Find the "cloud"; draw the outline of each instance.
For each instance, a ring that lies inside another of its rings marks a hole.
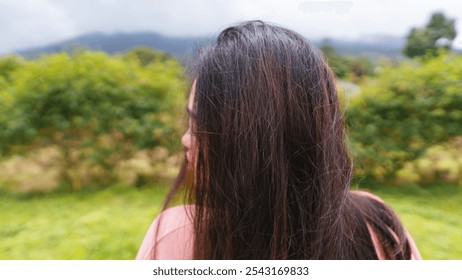
[[[167,35],[188,36],[208,35],[218,32],[229,25],[243,20],[258,19],[274,22],[292,29],[310,38],[340,37],[345,38],[359,38],[363,35],[376,33],[405,36],[412,26],[421,26],[427,22],[432,11],[443,10],[452,18],[458,18],[458,31],[462,34],[462,10],[456,2],[450,0],[428,1],[411,0],[407,1],[395,0],[386,1],[372,0],[331,1],[275,0],[257,0],[253,1],[241,0],[228,1],[224,0],[199,0],[195,1],[179,0],[20,0],[0,0],[0,54],[10,51],[46,44],[91,32],[117,32],[156,31]],[[325,11],[326,5],[335,10]],[[456,44],[461,44],[458,37]]]
[[[306,1],[299,4],[298,7],[304,13],[326,13],[333,12],[341,15],[345,15],[349,13],[350,9],[353,5],[353,1]]]
[[[75,33],[74,25],[72,21],[67,15],[65,11],[54,5],[49,1],[36,1],[32,0],[14,1],[6,1],[2,0],[0,3],[0,35],[2,39],[0,46],[0,52],[23,46],[44,43],[60,38],[71,36]]]

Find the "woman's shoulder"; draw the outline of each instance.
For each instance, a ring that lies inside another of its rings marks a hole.
[[[160,240],[176,231],[181,230],[186,227],[193,223],[193,219],[192,212],[194,211],[194,207],[191,205],[179,205],[167,209],[161,212],[161,214],[155,219],[153,223],[158,223],[159,230],[158,231],[158,239]]]
[[[369,192],[364,190],[359,190],[359,189],[357,190],[351,190],[350,193],[357,196],[369,198],[379,202],[384,203],[384,201],[382,199],[375,195]]]
[[[192,257],[193,217],[194,205],[179,205],[167,209],[161,212],[154,220],[151,224],[140,247],[136,259],[189,259]]]

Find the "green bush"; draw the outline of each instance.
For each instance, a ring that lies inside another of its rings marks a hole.
[[[328,62],[329,66],[333,71],[337,78],[343,80],[348,80],[354,82],[358,82],[362,79],[367,76],[375,76],[375,65],[373,61],[364,56],[359,55],[355,56],[351,55],[342,55],[338,53],[334,47],[328,44],[325,44],[320,47],[320,49],[324,54]]]
[[[7,55],[9,56],[0,57],[0,78],[2,78],[8,81],[12,72],[18,68],[22,65],[24,61],[21,57],[13,55]],[[1,83],[0,86],[1,88]]]
[[[83,165],[93,170],[94,184],[105,185],[114,183],[115,179],[113,170],[117,163],[132,156],[135,151],[162,146],[171,147],[172,139],[179,138],[177,121],[184,97],[183,69],[177,60],[168,58],[143,65],[137,60],[111,56],[98,52],[80,51],[71,55],[64,53],[43,56],[36,60],[26,62],[10,73],[10,84],[0,88],[0,153],[6,156],[17,153],[27,153],[40,147],[55,146],[60,147],[62,156],[62,182],[72,188],[80,188],[81,184],[72,177],[72,170]]]
[[[406,163],[397,173],[396,183],[402,185],[416,184],[423,185],[432,185],[443,182],[462,185],[462,159],[459,154],[462,154],[462,137],[456,137],[445,143],[432,146],[428,148],[425,154],[415,160]]]
[[[462,56],[450,55],[443,55],[437,58],[420,63],[413,61],[403,63],[397,67],[384,69],[377,78],[362,87],[362,92],[350,99],[347,114],[353,151],[356,162],[356,173],[358,177],[371,179],[380,182],[393,180],[396,176],[397,171],[401,169],[405,163],[414,160],[423,155],[428,147],[447,141],[452,138],[462,134]]]

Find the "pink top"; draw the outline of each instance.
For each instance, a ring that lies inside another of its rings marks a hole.
[[[192,259],[193,233],[193,222],[191,214],[194,208],[192,205],[182,205],[167,209],[160,214],[153,222],[149,228],[138,252],[136,259],[141,260],[153,259],[176,260],[183,260]],[[376,248],[379,259],[384,259],[384,255],[376,235],[369,226],[373,241]],[[412,253],[412,259],[421,259],[420,254],[411,236],[407,232]],[[154,245],[156,245],[156,257],[153,253]],[[159,220],[161,225],[159,228]]]
[[[193,239],[193,222],[191,213],[194,207],[190,205],[182,205],[166,209],[155,219],[149,228],[138,252],[136,259],[141,260],[153,259],[176,260],[183,260],[192,259]],[[154,244],[156,247],[156,257],[153,252]],[[159,228],[159,221],[161,226]]]

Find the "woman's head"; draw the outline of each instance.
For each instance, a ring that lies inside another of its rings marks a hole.
[[[321,152],[325,160],[325,153],[333,149],[342,149],[344,142],[342,115],[339,108],[334,78],[321,53],[301,36],[290,30],[258,21],[252,21],[228,28],[220,34],[215,45],[203,49],[193,68],[192,74],[195,79],[192,88],[188,107],[194,114],[192,121],[195,125],[194,133],[198,138],[198,152],[208,161],[216,157],[223,163],[231,164],[238,168],[247,164],[249,168],[241,171],[252,174],[261,172],[261,167],[270,168],[271,163],[279,161],[291,162],[310,153],[310,163],[315,164],[314,159],[316,152]],[[346,157],[339,151],[332,151],[334,157]]]
[[[314,248],[300,249],[300,244],[291,244],[291,238],[298,237],[307,240],[321,232],[326,235],[336,234],[332,230],[347,193],[351,172],[351,167],[344,140],[344,127],[333,76],[321,53],[300,35],[287,29],[259,21],[251,21],[226,29],[219,35],[215,44],[202,50],[192,68],[194,82],[189,107],[192,111],[190,131],[183,137],[183,143],[189,145],[188,161],[193,161],[194,183],[190,188],[192,200],[197,206],[196,235],[203,236],[196,241],[196,256],[239,257],[261,256],[264,252],[268,258],[284,258],[303,255]],[[211,252],[204,243],[213,241],[218,246]],[[218,236],[227,236],[228,240],[220,242]],[[309,231],[303,224],[318,227]],[[254,244],[249,251],[245,244]]]

